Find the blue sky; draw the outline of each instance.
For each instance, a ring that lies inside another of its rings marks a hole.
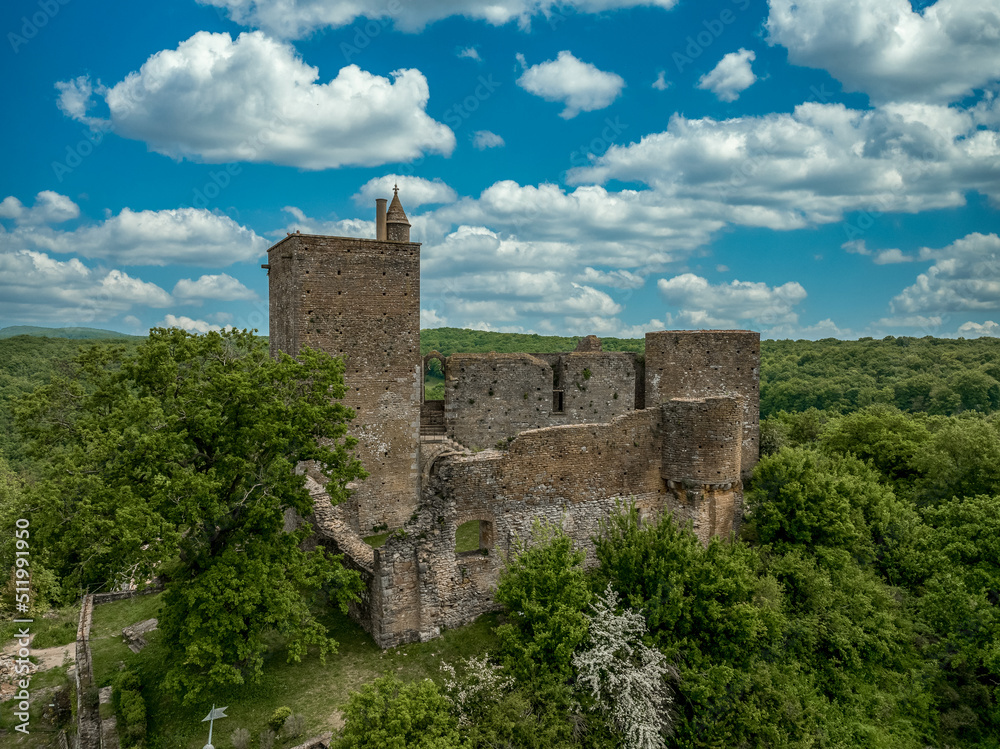
[[[661,328],[752,328],[771,338],[997,335],[1000,331],[1000,0],[917,2],[901,0],[678,0],[496,0],[488,5],[470,0],[209,0],[163,3],[14,0],[0,10],[3,118],[0,150],[0,325],[86,325],[136,333],[163,324],[201,331],[227,325],[267,330],[266,248],[290,231],[374,237],[374,197],[390,197],[395,182],[422,250],[422,323],[507,331],[632,337]]]

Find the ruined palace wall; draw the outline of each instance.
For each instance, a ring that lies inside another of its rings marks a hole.
[[[382,647],[438,636],[442,628],[459,626],[494,608],[493,594],[503,562],[519,539],[529,539],[536,519],[560,525],[586,555],[587,564],[595,563],[593,537],[622,501],[634,501],[642,517],[657,517],[668,511],[681,523],[691,523],[694,532],[703,543],[736,530],[742,502],[741,461],[743,437],[743,401],[733,395],[695,399],[674,399],[655,408],[629,412],[606,423],[567,425],[529,430],[518,435],[506,450],[490,449],[473,455],[444,451],[428,466],[424,495],[416,516],[376,552],[364,624]],[[488,539],[479,552],[455,553],[457,527],[473,519],[481,522],[481,538]]]
[[[645,373],[645,404],[647,408],[675,398],[701,398],[709,396],[734,395],[740,399],[743,428],[741,464],[742,478],[746,479],[759,459],[759,394],[760,338],[757,332],[734,330],[698,330],[694,331],[659,331],[646,334]]]
[[[449,437],[473,449],[493,447],[501,440],[509,440],[525,430],[568,424],[604,422],[635,409],[636,387],[635,355],[628,353],[576,352],[564,354],[455,354],[446,359],[445,420]],[[553,385],[562,392],[562,411],[553,411]]]
[[[636,373],[634,363],[635,355],[627,353],[573,352],[562,357],[565,423],[587,423],[608,421],[635,408]]]
[[[445,420],[449,436],[467,447],[478,449],[491,447],[501,440],[526,430],[548,425],[552,404],[552,369],[548,364],[528,354],[492,354],[455,354],[448,357],[445,387]]]
[[[377,526],[400,527],[416,508],[419,494],[418,456],[421,360],[419,350],[419,244],[348,238],[293,234],[269,249],[269,270],[272,354],[282,351],[295,355],[305,345],[345,358],[347,391],[344,403],[357,413],[350,430],[359,440],[357,454],[369,474],[343,508],[346,520],[355,530],[366,532]]]
[[[436,461],[417,518],[376,552],[375,592],[370,597],[384,615],[371,633],[382,647],[437,636],[442,628],[458,626],[495,607],[492,596],[503,559],[518,538],[530,538],[533,520],[541,519],[560,524],[594,562],[592,537],[621,500],[633,497],[644,516],[661,513],[668,495],[661,474],[662,434],[661,409],[631,412],[608,423],[549,427],[521,433],[506,450],[487,450],[474,455],[444,454]],[[482,552],[455,553],[457,527],[470,520],[485,522],[492,544]]]

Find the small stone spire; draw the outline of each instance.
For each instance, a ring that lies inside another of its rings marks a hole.
[[[386,217],[387,237],[388,241],[405,242],[409,242],[410,224],[403,209],[398,197],[398,185],[394,185],[394,196],[388,208]]]

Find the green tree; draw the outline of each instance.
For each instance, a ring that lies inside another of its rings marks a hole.
[[[193,701],[208,687],[259,679],[266,632],[276,631],[288,636],[289,660],[299,660],[309,645],[318,646],[321,657],[336,647],[310,611],[310,604],[324,587],[343,609],[359,589],[359,578],[320,548],[304,552],[299,544],[311,530],[307,523],[291,533],[284,530],[286,510],[307,516],[313,504],[296,465],[312,460],[330,480],[326,488],[334,503],[346,498],[345,484],[363,474],[345,429],[353,413],[335,400],[344,394],[343,361],[306,349],[295,359],[285,355],[272,360],[263,341],[246,330],[195,336],[180,330],[155,329],[132,356],[117,348],[93,348],[81,355],[73,378],[59,378],[34,393],[19,412],[19,422],[39,467],[32,490],[38,505],[39,547],[73,592],[163,576],[167,586],[159,625],[171,654],[166,684]]]
[[[457,718],[452,715],[452,704],[429,679],[414,683],[404,683],[388,674],[363,687],[361,691],[352,693],[344,712],[345,722],[341,740],[337,745],[340,749],[460,749],[468,745],[460,738]]]
[[[982,417],[968,416],[940,420],[924,448],[915,456],[913,463],[924,477],[916,483],[916,498],[923,503],[935,503],[954,497],[970,497],[981,494],[1000,494],[1000,432],[995,424]]]
[[[587,635],[587,609],[592,597],[586,574],[582,566],[585,553],[574,548],[572,540],[560,527],[536,522],[530,541],[518,541],[499,579],[494,599],[505,607],[509,620],[497,629],[504,655],[512,673],[518,678],[551,677],[561,681],[568,679],[572,673],[571,658],[574,651]]]
[[[915,465],[915,459],[931,435],[924,422],[888,406],[873,406],[840,418],[828,425],[821,438],[821,442],[825,450],[843,455],[853,455],[871,464],[896,487],[908,492],[912,490],[912,483],[923,474]]]

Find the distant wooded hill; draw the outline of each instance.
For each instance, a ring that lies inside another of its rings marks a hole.
[[[761,410],[763,418],[783,411],[794,413],[814,408],[844,414],[875,404],[891,404],[906,412],[948,415],[969,411],[985,413],[1000,411],[1000,339],[987,337],[971,340],[956,339],[891,337],[880,340],[762,341]],[[9,327],[0,330],[0,452],[15,460],[18,452],[12,429],[13,406],[20,395],[48,382],[57,373],[70,374],[70,360],[84,347],[103,344],[115,338],[124,345],[136,345],[145,338],[88,328],[58,328]],[[581,338],[488,332],[453,328],[440,328],[421,331],[421,354],[435,350],[446,356],[456,353],[502,352],[571,352]],[[606,338],[602,340],[604,351],[631,351],[644,354],[644,339]]]
[[[4,339],[19,336],[27,336],[70,339],[81,340],[88,339],[121,339],[142,338],[146,336],[133,336],[115,331],[82,327],[51,328],[32,326],[11,326],[0,329],[0,339]]]

